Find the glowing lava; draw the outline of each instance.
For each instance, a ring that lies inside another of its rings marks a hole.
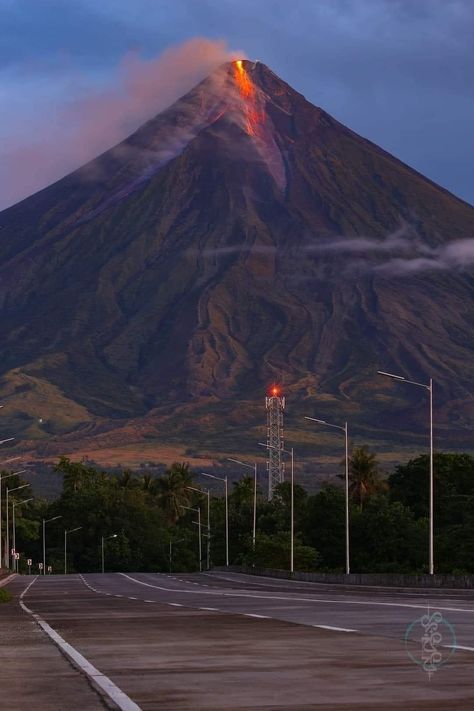
[[[257,133],[258,124],[264,122],[264,113],[258,110],[256,91],[254,86],[248,74],[243,65],[242,59],[234,61],[234,77],[241,97],[244,103],[245,125],[247,133],[254,137]]]

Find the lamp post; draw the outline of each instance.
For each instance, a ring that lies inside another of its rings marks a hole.
[[[9,512],[9,494],[13,492],[24,488],[28,486],[27,482],[24,484],[10,489],[6,486],[6,553],[5,557],[6,567],[10,569],[10,535]]]
[[[68,534],[75,532],[82,529],[82,527],[76,527],[76,528],[68,530],[64,529],[64,573],[66,576],[67,572],[67,538]]]
[[[15,552],[15,556],[13,562],[14,568],[14,572],[18,572],[18,560],[16,557],[16,526],[15,509],[17,506],[25,504],[33,500],[33,497],[29,497],[31,498],[25,500],[19,501],[13,501],[12,508],[13,537],[13,548]]]
[[[429,574],[434,575],[434,460],[433,437],[433,381],[431,377],[428,384],[412,381],[405,378],[405,377],[382,371],[377,371],[377,373],[395,380],[423,388],[429,392],[429,421],[430,443],[429,485]]]
[[[346,420],[344,426],[336,425],[316,418],[305,416],[306,419],[328,427],[334,428],[344,432],[345,438],[345,547],[346,551],[345,556],[346,557],[345,566],[346,574],[350,574],[350,532],[349,509],[349,459],[348,436],[348,424]]]
[[[257,501],[257,461],[252,464],[235,459],[231,458],[227,460],[235,463],[247,468],[253,469],[254,473],[254,485],[253,508],[253,529],[252,538],[253,548],[255,551],[256,539],[256,535]]]
[[[47,520],[46,521],[43,517],[42,522],[43,544],[43,575],[46,575],[46,524],[55,520],[62,518],[63,516],[59,515],[54,517]]]
[[[101,570],[103,575],[105,571],[105,567],[104,546],[104,541],[115,538],[119,535],[115,533],[106,537],[102,536],[101,539]]]
[[[22,471],[10,473],[3,476],[0,473],[0,568],[2,567],[4,562],[3,553],[3,546],[2,523],[2,496],[3,490],[2,481],[10,477],[23,473],[26,470],[20,470]],[[21,458],[19,457],[14,457],[9,459],[5,460],[0,464],[3,465]],[[8,568],[8,555],[9,557],[8,545],[5,557],[5,563]]]
[[[191,486],[187,486],[186,489],[192,490],[201,494],[207,494],[207,544],[206,548],[207,554],[206,552],[207,562],[207,570],[210,570],[210,493],[209,489],[203,490]]]
[[[226,552],[226,567],[230,566],[229,565],[229,521],[228,498],[228,481],[227,477],[220,477],[213,475],[207,473],[201,472],[201,475],[207,477],[224,482],[225,486],[225,530]]]
[[[196,512],[197,512],[198,516],[199,538],[199,571],[202,572],[202,549],[201,526],[201,509],[199,506],[196,508],[189,507],[181,505],[181,508]]]
[[[291,491],[290,536],[290,573],[294,573],[294,449],[293,447],[289,450],[264,443],[258,443],[258,444],[268,449],[275,449],[291,456]]]

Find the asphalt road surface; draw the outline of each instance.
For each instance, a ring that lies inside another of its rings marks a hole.
[[[355,588],[262,578],[227,572],[205,574],[93,574],[34,578],[17,578],[8,586],[17,595],[27,589],[22,601],[113,684],[141,709],[187,710],[223,709],[237,711],[255,709],[296,711],[311,709],[376,711],[383,709],[449,709],[474,709],[474,594],[464,591],[396,591],[385,588]],[[91,701],[79,706],[66,687],[58,692],[57,710],[96,708]],[[14,709],[32,708],[19,690]],[[36,707],[41,711],[41,694],[37,692]],[[35,691],[24,683],[24,696]]]

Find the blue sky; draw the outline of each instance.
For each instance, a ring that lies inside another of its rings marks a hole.
[[[123,60],[134,53],[147,72],[164,50],[196,37],[224,41],[229,49],[242,49],[249,58],[262,60],[297,90],[357,132],[370,139],[464,199],[474,204],[474,42],[474,0],[239,0],[129,0],[0,0],[0,208],[9,204],[74,168],[89,156],[87,150],[107,149],[107,122],[118,118],[101,114],[101,131],[97,131],[92,144],[73,150],[90,97],[111,96],[123,80]],[[134,129],[150,112],[163,107],[158,103],[145,103],[141,110],[128,115],[121,128]],[[124,101],[115,104],[114,114],[123,110]],[[162,100],[173,98],[168,88]]]

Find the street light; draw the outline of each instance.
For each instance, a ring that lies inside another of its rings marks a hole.
[[[203,490],[191,486],[187,486],[186,488],[193,491],[197,492],[201,494],[206,494],[207,496],[207,548],[206,546],[207,554],[207,570],[210,570],[210,493],[209,489]]]
[[[294,573],[294,451],[293,447],[289,450],[264,443],[259,442],[258,445],[270,449],[274,449],[287,454],[291,456],[291,512],[290,535],[290,573]]]
[[[102,573],[103,575],[105,571],[104,550],[104,541],[115,538],[119,535],[115,533],[106,537],[102,536],[101,539],[101,567]]]
[[[196,512],[198,513],[199,538],[199,571],[202,572],[202,550],[201,527],[201,507],[194,508],[182,505],[181,504],[181,508]]]
[[[226,567],[230,566],[229,565],[229,521],[228,498],[228,481],[227,477],[220,477],[206,473],[202,472],[201,471],[200,475],[224,482],[225,486],[225,529],[226,551]]]
[[[2,481],[8,478],[19,474],[24,473],[25,470],[20,470],[22,471],[10,473],[2,476],[0,472],[0,568],[3,564],[3,547],[2,524]],[[19,457],[14,457],[3,461],[0,464],[0,466],[9,463],[21,458]],[[5,557],[5,563],[8,568],[8,555],[9,557],[8,545]]]
[[[6,550],[5,559],[6,567],[10,569],[10,536],[9,513],[9,494],[14,491],[22,489],[29,485],[26,483],[16,487],[10,489],[6,486]]]
[[[46,524],[55,520],[62,518],[62,514],[54,517],[47,520],[46,521],[43,517],[42,522],[43,544],[43,575],[46,575]]]
[[[253,548],[255,551],[256,539],[256,523],[257,501],[257,461],[252,464],[235,459],[229,457],[228,460],[237,464],[244,467],[249,468],[254,470],[254,497],[253,508],[253,533],[252,538],[253,544]]]
[[[349,461],[348,438],[348,424],[346,420],[344,426],[336,425],[323,420],[311,417],[305,416],[305,419],[330,427],[340,430],[344,432],[345,438],[345,536],[346,558],[346,563],[345,567],[347,576],[350,572],[350,543],[349,500]]]
[[[433,438],[433,381],[431,377],[428,384],[422,383],[406,379],[405,377],[382,371],[377,371],[378,374],[409,384],[426,389],[429,393],[429,409],[430,431],[430,464],[429,479],[430,479],[429,488],[429,574],[434,575],[434,461]]]
[[[76,527],[76,528],[68,530],[64,529],[64,573],[66,576],[67,572],[67,535],[82,529],[82,527]]]
[[[18,572],[18,562],[16,556],[16,527],[15,510],[16,506],[22,505],[27,503],[33,500],[33,497],[28,498],[30,499],[19,501],[13,501],[12,505],[12,509],[13,517],[12,515],[13,523],[13,549],[15,552],[15,557],[13,563],[14,568],[14,572]]]

